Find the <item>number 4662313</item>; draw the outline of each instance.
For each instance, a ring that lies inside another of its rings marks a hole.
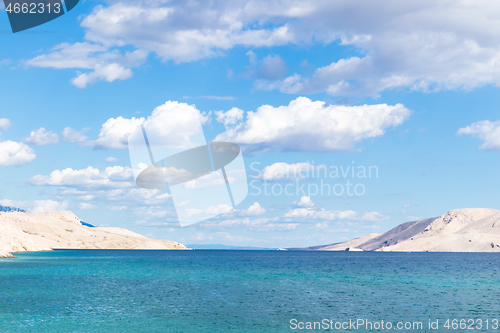
[[[61,10],[61,3],[56,3],[51,7],[51,3],[46,3],[40,2],[42,3],[13,3],[15,4],[10,3],[5,10],[9,13],[13,13],[34,14],[51,13],[52,12],[58,14]]]

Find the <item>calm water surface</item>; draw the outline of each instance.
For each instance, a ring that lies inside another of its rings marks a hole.
[[[488,329],[447,329],[441,326],[449,319],[500,319],[500,254],[304,252],[256,251],[174,251],[67,250],[49,252],[19,254],[17,259],[0,259],[0,332],[296,332],[329,331],[291,329],[290,320],[295,319],[299,322],[317,322],[325,319],[341,322],[360,319],[376,322],[423,322],[423,330],[401,330],[407,332],[500,332],[490,324]],[[440,329],[431,331],[427,328],[429,319],[439,321]],[[357,330],[329,330],[339,332],[367,331],[361,328]]]

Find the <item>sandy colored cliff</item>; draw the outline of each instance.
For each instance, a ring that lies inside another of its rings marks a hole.
[[[151,239],[125,229],[117,228],[94,228],[81,225],[79,218],[70,211],[64,212],[45,212],[35,213],[13,212],[0,212],[0,257],[12,257],[11,253],[29,251],[46,251],[59,248],[72,249],[187,249],[184,245],[177,242]]]
[[[437,252],[500,252],[500,211],[494,209],[478,208],[452,210],[437,218],[431,218],[403,223],[383,234],[374,234],[346,242],[308,248],[312,250],[326,250],[341,251],[352,247],[366,251]]]

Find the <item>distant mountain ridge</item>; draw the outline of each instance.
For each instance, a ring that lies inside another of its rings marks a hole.
[[[186,246],[189,248],[196,250],[277,250],[277,248],[266,248],[247,246],[235,246],[219,244],[187,244]]]
[[[373,234],[345,242],[319,246],[315,246],[303,249],[294,248],[289,250],[343,251],[350,250],[401,252],[500,252],[500,210],[480,208],[454,209],[438,217],[403,223],[382,234]]]

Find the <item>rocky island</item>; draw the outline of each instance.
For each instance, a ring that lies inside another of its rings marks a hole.
[[[48,212],[30,213],[19,211],[10,211],[8,212],[0,212],[0,257],[13,257],[12,253],[20,252],[47,251],[54,249],[187,249],[184,245],[176,242],[151,239],[125,229],[108,227],[91,227],[87,225],[83,225],[78,217],[70,211],[60,212]]]
[[[481,208],[453,209],[442,216],[404,223],[382,234],[372,234],[345,242],[306,248],[300,250],[341,251],[383,251],[416,252],[500,252],[500,210]]]

